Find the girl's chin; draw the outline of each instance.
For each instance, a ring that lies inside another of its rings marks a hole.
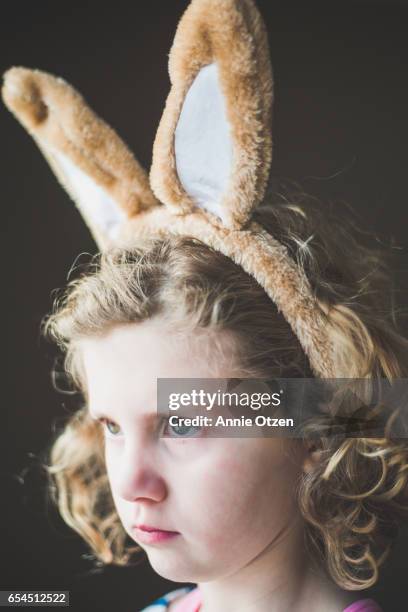
[[[147,555],[151,566],[155,572],[165,579],[175,582],[195,583],[209,581],[213,579],[212,572],[212,568],[206,569],[202,567],[195,567],[194,561],[185,558],[181,559],[172,558],[168,558],[164,551],[147,552]]]
[[[150,562],[153,569],[156,573],[165,579],[175,582],[179,582],[194,583],[198,582],[194,576],[190,568],[184,568],[172,566],[164,566],[164,564],[154,564]]]

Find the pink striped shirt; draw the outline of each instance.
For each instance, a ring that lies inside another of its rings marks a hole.
[[[195,588],[182,598],[178,604],[174,607],[174,612],[199,612],[202,602],[200,590]],[[347,607],[343,612],[381,612],[381,608],[371,599],[364,599],[356,602]]]

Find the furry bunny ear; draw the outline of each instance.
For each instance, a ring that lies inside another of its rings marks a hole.
[[[172,86],[154,143],[153,160],[150,176],[152,187],[158,198],[177,213],[184,214],[198,206],[215,215],[229,228],[238,229],[247,222],[253,209],[261,200],[264,194],[271,164],[272,147],[271,130],[272,78],[267,37],[262,19],[252,0],[192,0],[179,24],[170,54],[169,69]]]
[[[60,181],[76,203],[98,246],[102,249],[114,244],[122,222],[143,210],[158,203],[149,186],[148,177],[121,139],[106,123],[96,116],[77,92],[61,79],[40,71],[23,68],[12,68],[4,75],[3,98],[7,106],[33,137]]]

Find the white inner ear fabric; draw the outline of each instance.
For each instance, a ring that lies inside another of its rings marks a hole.
[[[61,173],[61,177],[67,190],[90,225],[96,227],[111,239],[116,239],[119,230],[119,227],[126,216],[115,201],[108,194],[83,171],[79,168],[65,155],[53,149],[52,154]]]
[[[227,118],[225,101],[220,85],[217,65],[213,63],[206,66],[200,70],[187,93],[176,128],[174,140],[177,174],[184,189],[192,198],[198,206],[208,210],[223,219],[223,212],[221,206],[221,201],[228,187],[229,180],[231,176],[233,151],[231,131]]]

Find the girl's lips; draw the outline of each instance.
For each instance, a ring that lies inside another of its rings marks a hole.
[[[178,535],[180,535],[179,532],[163,530],[153,527],[145,525],[136,525],[131,528],[136,538],[141,542],[145,544],[151,544],[163,542],[167,541],[173,538]]]

